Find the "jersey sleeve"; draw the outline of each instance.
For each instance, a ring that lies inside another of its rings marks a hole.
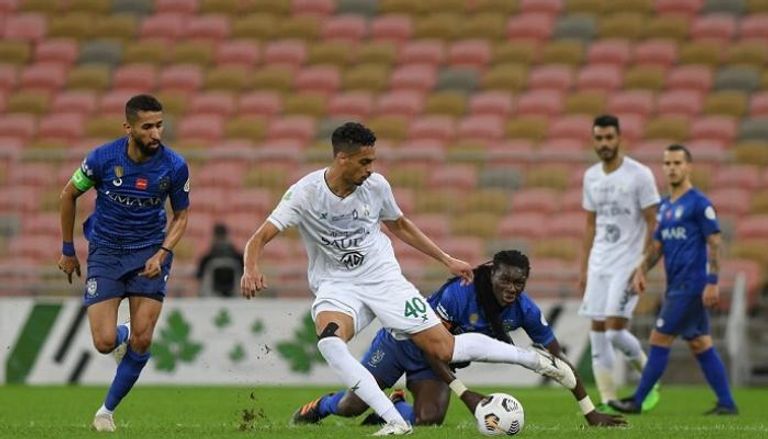
[[[273,224],[281,231],[297,225],[301,221],[302,215],[302,201],[305,191],[301,184],[297,183],[290,187],[285,193],[277,206],[270,215],[267,220]]]
[[[452,324],[453,325],[457,325],[460,321],[460,316],[462,307],[459,305],[461,292],[461,287],[459,282],[452,282],[428,300],[438,316],[443,320]]]
[[[582,206],[586,211],[593,212],[597,211],[597,206],[592,198],[588,189],[588,172],[584,174],[582,189]]]
[[[396,201],[391,187],[388,181],[382,176],[381,181],[382,207],[379,215],[380,219],[385,221],[390,220],[395,220],[403,216],[403,214]]]
[[[636,192],[639,205],[642,210],[648,207],[660,203],[660,197],[653,173],[645,166],[640,173],[637,181],[638,185]]]
[[[84,192],[96,185],[97,182],[101,180],[101,172],[97,156],[96,151],[92,151],[85,158],[78,169],[76,169],[72,176],[71,180],[73,184],[79,191]]]
[[[524,315],[523,320],[523,328],[533,342],[541,344],[545,346],[552,342],[555,338],[553,331],[542,314],[540,308],[526,296],[520,296],[525,297],[521,304]]]
[[[186,162],[182,162],[180,166],[175,171],[171,183],[171,187],[169,196],[172,208],[175,211],[183,210],[189,207],[190,201],[189,197],[190,185],[190,178],[188,166]]]
[[[715,209],[711,202],[706,198],[701,198],[699,211],[697,216],[698,218],[698,224],[704,237],[720,232],[720,228]]]

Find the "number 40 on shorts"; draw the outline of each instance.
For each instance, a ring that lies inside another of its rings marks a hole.
[[[423,317],[427,310],[425,302],[420,297],[415,297],[405,301],[404,317],[420,318],[424,318]]]

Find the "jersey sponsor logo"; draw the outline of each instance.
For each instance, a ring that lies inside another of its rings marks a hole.
[[[661,229],[662,240],[686,240],[687,236],[685,227],[681,226],[676,227],[672,227]]]
[[[87,280],[86,285],[86,290],[87,294],[91,296],[95,296],[97,293],[97,281],[95,278],[91,278]]]
[[[148,182],[146,178],[139,177],[136,181],[135,186],[137,189],[142,190],[146,190],[148,186]]]
[[[340,261],[347,269],[353,269],[358,267],[363,264],[365,258],[363,254],[354,250],[353,252],[347,252],[341,256]]]
[[[152,207],[156,206],[161,205],[163,201],[161,197],[138,197],[123,195],[118,194],[107,191],[105,194],[113,201],[125,206],[130,207]]]

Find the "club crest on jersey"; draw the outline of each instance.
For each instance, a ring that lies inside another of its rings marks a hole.
[[[675,219],[680,219],[682,216],[684,212],[684,210],[683,206],[679,206],[675,209],[674,213]]]
[[[121,186],[123,182],[122,180],[123,174],[124,176],[124,171],[122,166],[117,165],[114,168],[115,179],[112,180],[113,185],[117,187]]]
[[[165,176],[160,179],[160,180],[158,184],[159,189],[164,192],[169,190],[170,188],[170,177],[166,176]]]
[[[148,186],[148,182],[146,178],[144,178],[140,177],[136,179],[135,187],[140,190],[146,190]]]
[[[91,296],[95,296],[97,293],[97,281],[95,278],[91,278],[87,280],[86,285],[86,290],[87,294]]]
[[[368,360],[368,365],[372,367],[377,367],[380,362],[382,361],[385,355],[385,352],[380,349],[377,349],[372,355],[369,361]]]
[[[364,260],[364,256],[362,253],[355,251],[351,252],[347,252],[341,256],[340,261],[347,269],[353,269],[358,267],[362,264]]]

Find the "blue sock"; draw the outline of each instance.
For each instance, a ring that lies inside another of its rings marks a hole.
[[[732,397],[728,383],[726,371],[723,363],[714,347],[711,348],[695,356],[710,386],[717,395],[718,405],[730,408],[735,408],[735,403]]]
[[[123,343],[127,341],[129,335],[129,331],[127,327],[124,325],[119,325],[117,326],[115,346],[116,347]]]
[[[143,368],[146,364],[150,357],[150,353],[140,354],[133,351],[129,345],[125,355],[117,368],[115,376],[105,399],[104,405],[109,411],[114,411],[117,406],[120,402],[129,392],[137,380]]]
[[[395,407],[402,417],[412,425],[415,425],[415,413],[411,405],[404,401],[400,401],[395,403]]]
[[[670,352],[670,348],[661,346],[651,345],[647,363],[643,370],[639,384],[634,395],[634,401],[639,406],[641,405],[654,386],[663,374],[668,364]]]
[[[337,413],[339,403],[346,393],[344,389],[333,394],[324,396],[320,401],[318,407],[319,412],[321,419],[326,417]]]

